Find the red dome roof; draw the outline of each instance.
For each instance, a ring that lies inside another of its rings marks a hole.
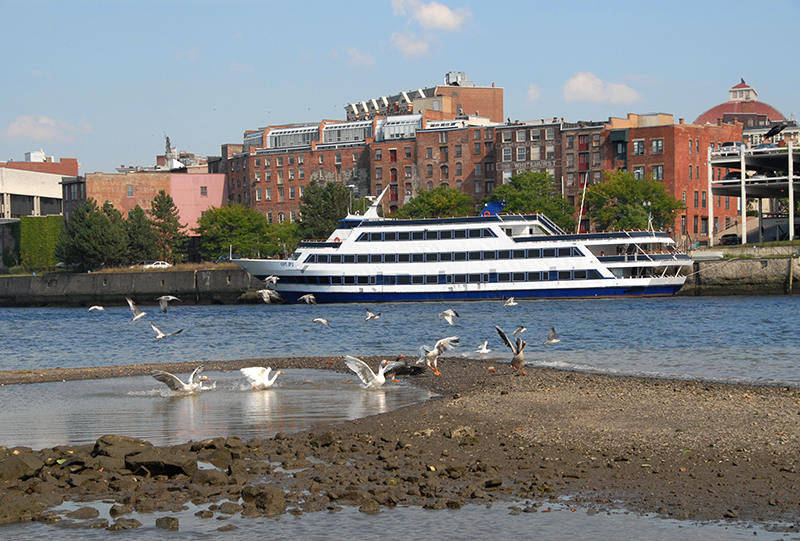
[[[775,108],[763,102],[755,101],[729,101],[718,105],[708,110],[702,114],[695,120],[694,124],[699,125],[708,123],[714,124],[726,114],[742,115],[751,114],[766,115],[770,121],[775,122],[786,121],[785,117]],[[744,111],[744,106],[746,106],[747,112]]]

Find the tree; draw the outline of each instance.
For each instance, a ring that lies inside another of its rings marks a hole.
[[[200,235],[198,250],[203,259],[211,260],[223,253],[228,253],[229,249],[246,257],[256,257],[279,253],[277,240],[273,226],[269,223],[264,215],[252,209],[230,202],[224,206],[207,210],[205,215],[198,220],[198,227],[193,230]]]
[[[574,218],[575,209],[556,189],[553,178],[549,173],[537,172],[522,172],[510,178],[509,182],[497,187],[490,196],[484,199],[484,202],[497,201],[506,201],[503,211],[518,213],[542,213],[564,230],[573,230],[577,221]]]
[[[184,231],[186,225],[180,223],[180,218],[178,210],[171,196],[162,189],[153,199],[149,213],[156,233],[156,243],[158,258],[171,263],[178,263],[186,260],[185,245],[188,237]]]
[[[137,204],[125,221],[125,230],[127,234],[129,255],[129,261],[134,262],[144,260],[152,260],[158,258],[157,245],[157,237],[152,223],[148,218],[144,210]]]
[[[342,184],[335,182],[320,183],[313,179],[306,187],[299,203],[301,217],[298,223],[298,234],[301,239],[327,239],[336,228],[340,220],[347,216],[351,200],[351,191]]]
[[[638,179],[630,172],[616,171],[607,174],[604,182],[589,187],[586,192],[587,214],[601,229],[647,229],[649,217],[654,228],[661,229],[672,225],[679,211],[684,208],[683,203],[667,192],[663,183],[652,178]],[[649,203],[649,207],[644,204]]]
[[[59,259],[67,264],[73,264],[88,268],[96,268],[104,265],[115,266],[125,262],[127,257],[127,246],[125,232],[116,219],[111,219],[102,209],[98,207],[94,199],[90,198],[75,208],[71,214],[69,221],[64,224],[56,248],[56,254]]]
[[[470,196],[457,189],[452,189],[441,185],[430,190],[422,190],[418,192],[417,196],[413,197],[402,207],[395,212],[395,216],[399,218],[418,218],[451,216],[466,216],[475,214],[474,201]]]

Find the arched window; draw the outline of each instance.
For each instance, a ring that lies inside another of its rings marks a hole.
[[[449,178],[449,167],[445,165],[444,165],[442,166],[441,167],[441,179],[445,179]]]
[[[278,223],[284,223],[285,219],[285,214],[283,213],[279,213],[278,216]]]

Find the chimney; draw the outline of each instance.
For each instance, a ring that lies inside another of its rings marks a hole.
[[[684,118],[679,118],[679,124],[682,125],[684,124]]]

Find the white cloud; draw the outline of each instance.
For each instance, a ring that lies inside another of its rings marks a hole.
[[[631,103],[643,100],[643,96],[627,85],[616,83],[605,82],[590,72],[580,72],[568,80],[563,90],[564,99],[568,102],[585,101],[599,103]]]
[[[195,46],[189,49],[179,50],[176,55],[178,60],[185,59],[191,60],[195,60],[199,59],[201,55],[201,51],[199,46],[195,45]]]
[[[23,139],[35,142],[73,142],[75,134],[83,134],[94,133],[91,127],[86,120],[80,128],[62,121],[43,116],[20,115],[16,120],[10,122],[3,135],[7,139]]]
[[[255,72],[255,68],[249,65],[239,62],[235,60],[231,60],[230,67],[231,71],[237,72],[253,73]]]
[[[472,19],[473,16],[469,8],[459,8],[454,10],[447,6],[436,1],[432,1],[427,4],[419,0],[393,0],[392,3],[395,15],[411,15],[423,28],[450,31],[459,30],[467,20]]]
[[[539,99],[541,96],[538,85],[534,84],[530,84],[527,93],[528,102],[533,102]]]
[[[351,47],[346,49],[346,51],[350,60],[350,64],[353,66],[364,67],[373,67],[375,63],[374,57],[370,54]]]
[[[391,37],[392,43],[400,50],[402,55],[407,58],[419,57],[427,53],[429,49],[429,44],[413,36],[406,36],[399,33],[393,33]]]

